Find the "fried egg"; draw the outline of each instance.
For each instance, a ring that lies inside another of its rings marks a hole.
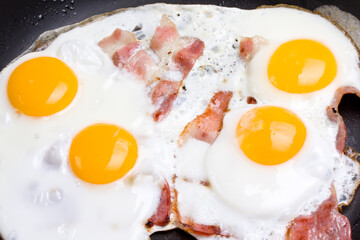
[[[206,156],[206,169],[210,184],[216,193],[227,202],[247,217],[258,218],[276,217],[290,221],[299,214],[299,207],[305,203],[313,196],[319,197],[322,188],[328,190],[333,176],[334,154],[324,143],[314,127],[305,123],[302,118],[287,109],[276,106],[261,106],[250,109],[232,110],[224,120],[224,126],[218,138],[210,148]]]
[[[297,216],[310,213],[329,196],[331,185],[335,184],[339,189],[338,193],[345,198],[351,199],[351,194],[347,189],[356,186],[356,182],[351,183],[352,179],[358,177],[359,166],[348,158],[339,156],[336,149],[326,144],[317,130],[306,117],[283,107],[264,105],[266,106],[245,107],[237,109],[233,109],[225,116],[222,130],[216,140],[212,145],[191,138],[179,151],[179,178],[175,185],[177,190],[179,212],[184,216],[191,218],[194,222],[211,226],[221,226],[224,233],[230,234],[233,239],[283,239],[288,224]]]
[[[358,54],[356,49],[348,38],[337,27],[321,16],[298,10],[277,8],[279,9],[264,10],[263,27],[270,26],[278,26],[270,32],[261,28],[252,34],[261,36],[267,40],[267,44],[261,47],[249,64],[248,71],[248,87],[251,94],[261,101],[268,103],[281,103],[285,101],[291,106],[295,106],[304,109],[301,111],[324,112],[326,108],[331,102],[335,92],[339,87],[349,85],[358,87],[359,74],[358,69]]]

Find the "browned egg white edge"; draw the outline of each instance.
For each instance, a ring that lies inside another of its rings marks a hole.
[[[81,27],[104,19],[108,17],[119,13],[125,11],[130,10],[134,10],[138,8],[154,4],[147,4],[136,7],[126,8],[117,9],[113,11],[100,14],[87,18],[77,23],[68,25],[58,28],[51,30],[46,31],[39,36],[30,47],[26,50],[20,55],[10,62],[7,66],[26,54],[33,52],[38,52],[46,49],[58,36],[71,30],[77,27]],[[331,23],[335,26],[350,40],[352,44],[355,48],[360,59],[360,50],[345,29],[341,27],[338,23],[331,18],[317,11],[312,11],[308,9],[301,7],[293,5],[285,4],[279,4],[275,5],[261,5],[255,9],[270,8],[288,8],[306,12],[317,15],[325,19]],[[357,159],[360,155],[360,153],[355,152],[351,146],[349,146],[344,150],[344,154],[350,158],[358,164]],[[343,207],[349,205],[352,201],[354,197],[358,187],[360,186],[360,178],[348,204],[341,203],[338,207],[339,211],[342,211]],[[182,6],[185,4],[176,4],[156,3],[158,4],[162,4],[178,6]],[[0,232],[0,240],[4,240],[3,239]],[[223,6],[212,5],[217,7],[221,7]],[[343,121],[342,118],[341,116],[341,121]],[[1,69],[0,73],[3,71]]]

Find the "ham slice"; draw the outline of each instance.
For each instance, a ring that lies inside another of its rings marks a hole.
[[[319,239],[324,240],[351,240],[351,226],[349,220],[343,215],[339,213],[338,208],[338,204],[335,191],[333,188],[332,191],[331,196],[321,204],[317,210],[308,216],[300,216],[294,219],[291,226],[289,227],[286,240],[315,240]]]
[[[222,124],[225,113],[227,111],[228,105],[232,97],[233,93],[226,91],[218,91],[212,98],[207,108],[203,114],[199,115],[193,120],[186,125],[178,140],[178,143],[181,147],[189,137],[192,137],[199,140],[209,143],[213,143],[217,137],[222,127]]]

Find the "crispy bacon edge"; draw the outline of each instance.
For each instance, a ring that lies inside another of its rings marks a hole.
[[[156,211],[147,221],[145,225],[148,228],[150,228],[154,226],[154,225],[159,226],[166,226],[170,221],[170,216],[172,207],[170,186],[166,180],[165,181],[165,182],[161,192],[160,201]]]
[[[224,117],[228,107],[228,105],[232,97],[233,93],[229,91],[220,91],[215,93],[210,102],[207,108],[203,114],[199,115],[193,120],[186,125],[178,140],[179,147],[183,145],[190,136],[198,140],[206,142],[210,144],[214,142],[218,135],[222,127]]]
[[[315,239],[338,240],[351,240],[351,226],[349,221],[346,216],[342,215],[338,210],[338,204],[336,194],[334,187],[332,187],[330,197],[326,200],[319,206],[317,210],[308,216],[300,216],[294,219],[287,231],[286,240],[303,240],[307,239],[310,240]]]
[[[327,115],[330,120],[337,123],[338,125],[338,130],[336,138],[336,147],[337,151],[341,154],[344,152],[346,139],[347,136],[346,127],[342,117],[339,113],[338,111],[338,107],[341,101],[342,97],[346,94],[354,94],[358,97],[360,98],[360,91],[357,89],[353,87],[349,86],[345,86],[338,89],[335,93],[334,98],[330,106],[327,107]]]

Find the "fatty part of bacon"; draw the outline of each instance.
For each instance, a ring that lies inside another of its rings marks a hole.
[[[165,182],[163,188],[161,192],[160,200],[159,204],[155,213],[150,217],[145,225],[148,229],[155,225],[159,226],[163,226],[167,225],[170,221],[170,216],[172,204],[171,201],[171,194],[169,185],[165,179]]]
[[[308,216],[300,216],[293,220],[292,224],[288,230],[286,240],[310,240],[314,239],[335,240],[351,240],[351,226],[349,221],[346,216],[339,213],[338,208],[338,204],[335,191],[336,190],[332,189],[332,193],[330,197],[321,204],[317,210]]]
[[[232,97],[233,93],[228,91],[219,91],[213,96],[207,108],[203,114],[199,115],[193,120],[186,125],[178,140],[179,147],[183,145],[190,136],[198,140],[206,142],[210,144],[214,142],[218,135],[222,127],[224,117],[228,107],[228,105]]]

